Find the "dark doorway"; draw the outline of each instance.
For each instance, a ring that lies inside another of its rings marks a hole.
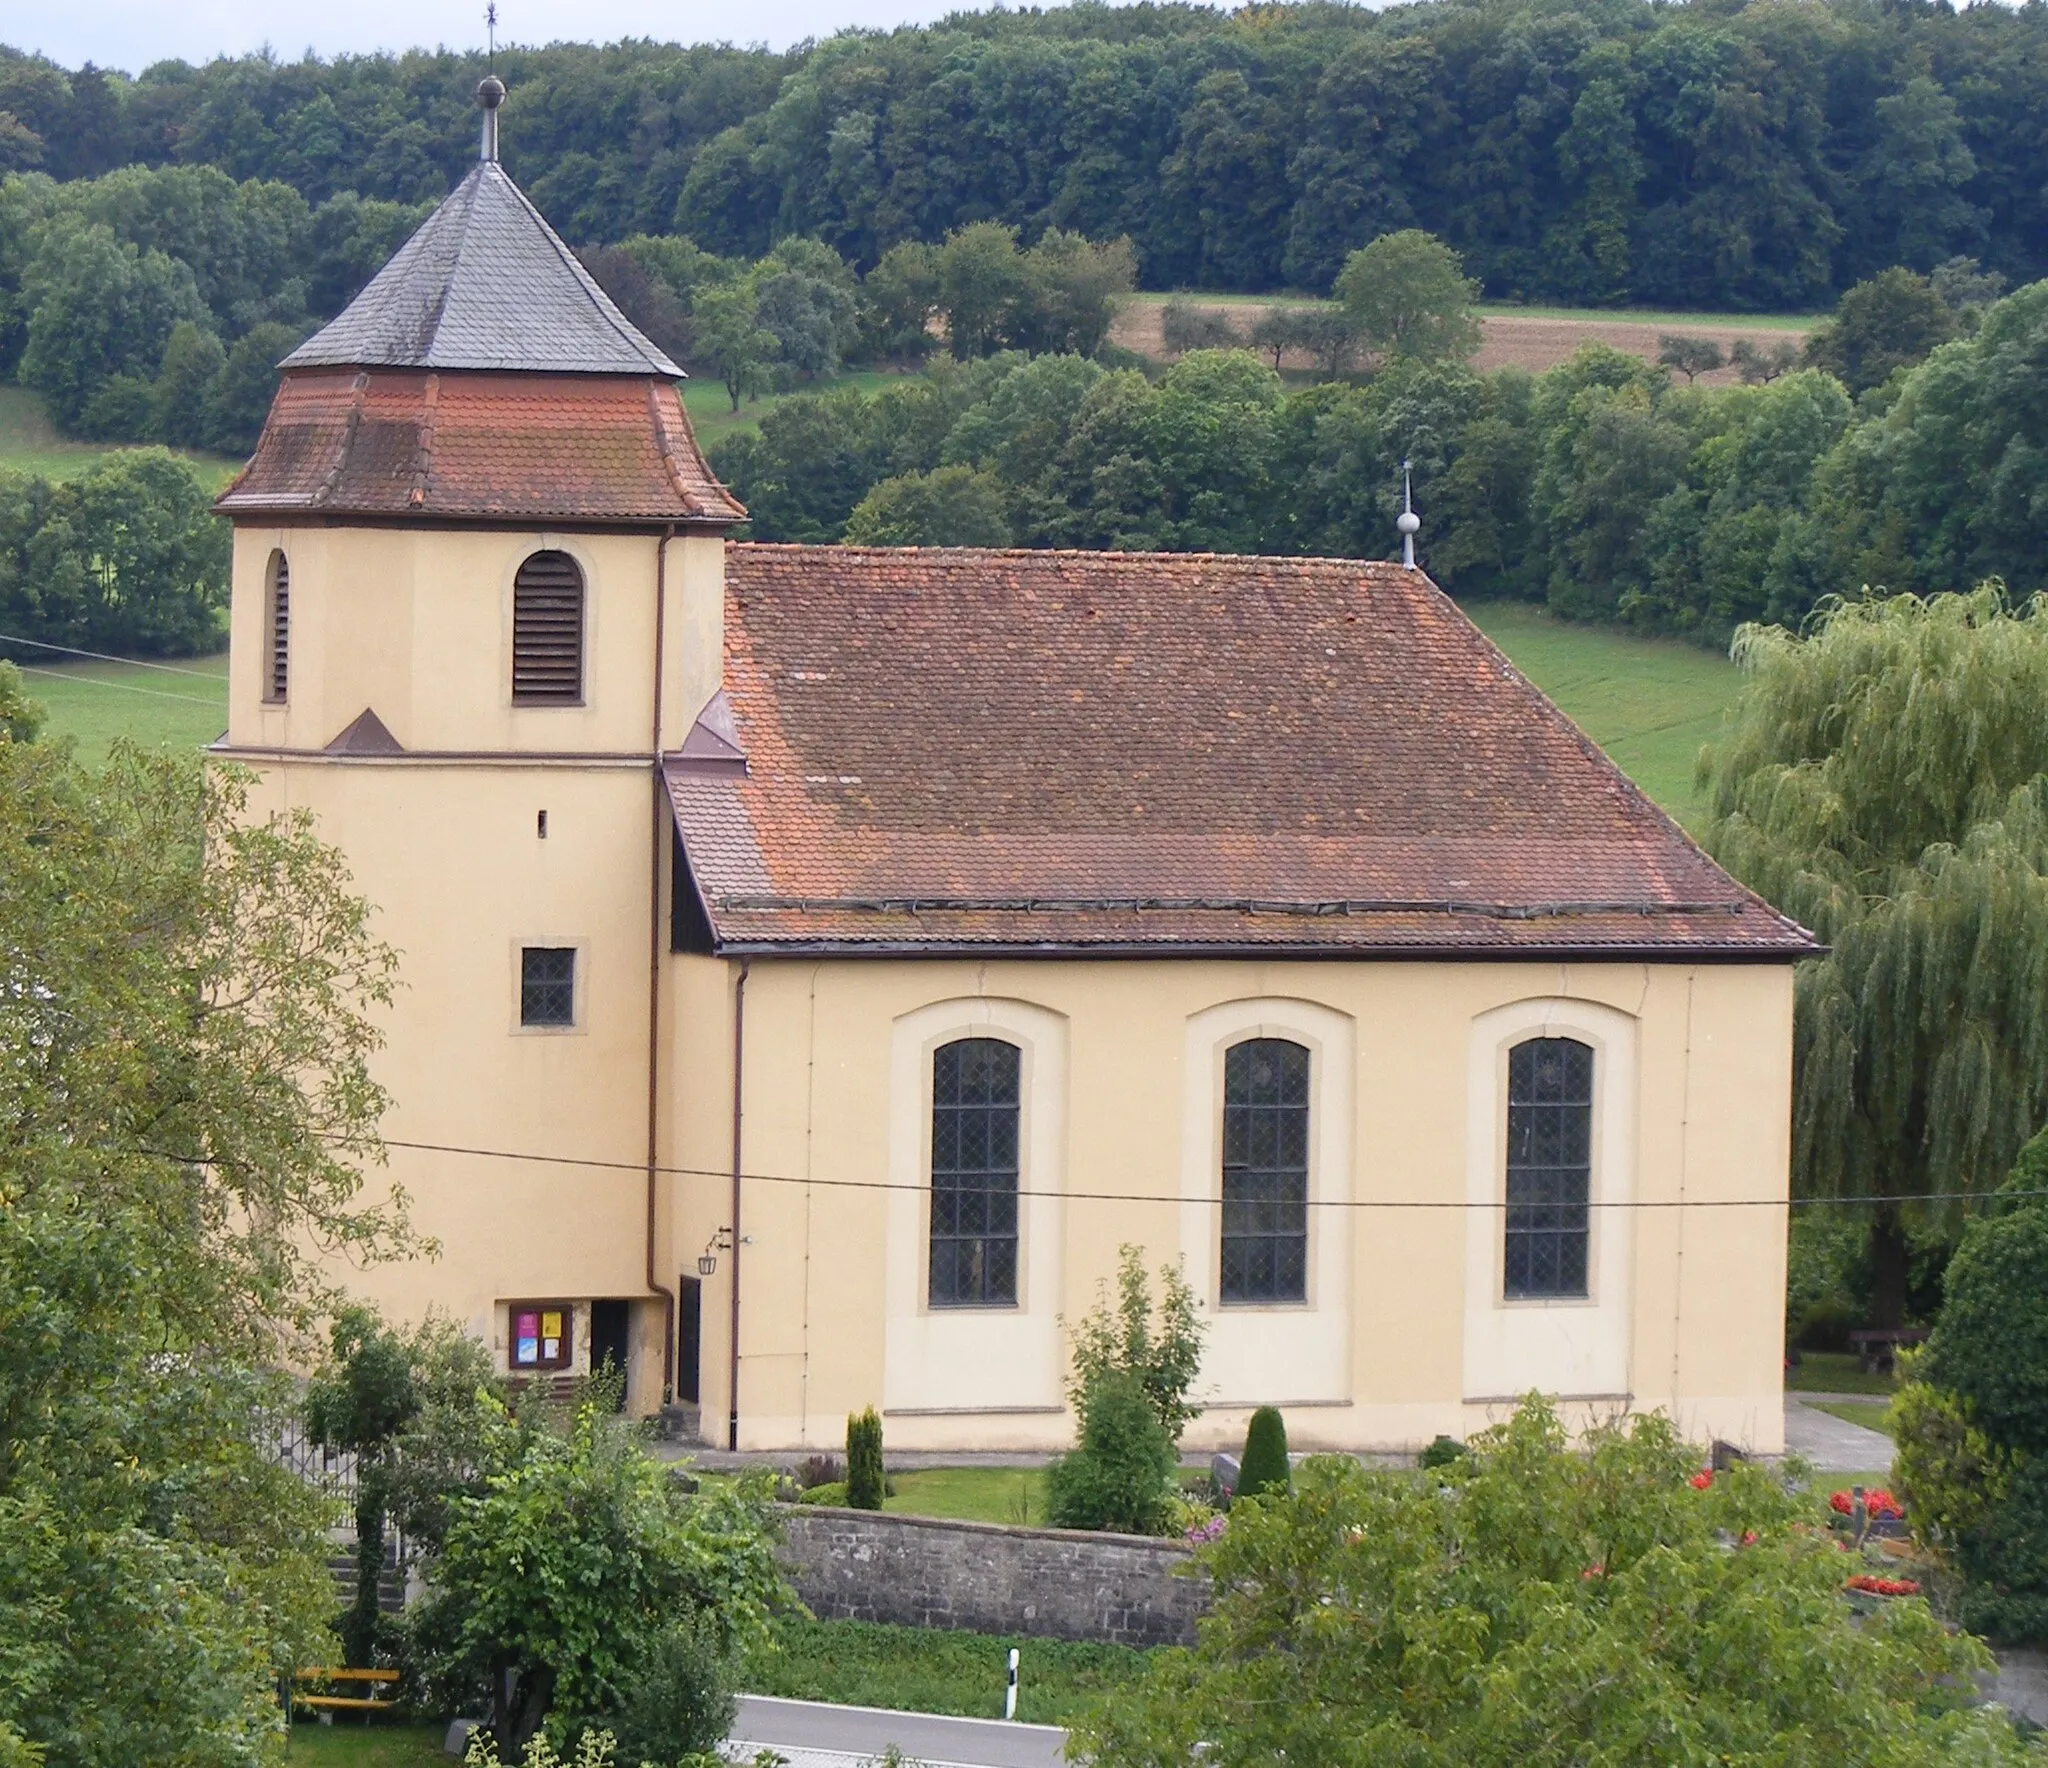
[[[594,1374],[603,1370],[608,1362],[619,1374],[617,1405],[623,1409],[625,1384],[623,1378],[629,1366],[629,1303],[623,1300],[595,1300],[591,1307],[591,1368]]]
[[[691,1405],[700,1403],[700,1378],[702,1311],[702,1284],[699,1278],[685,1275],[678,1280],[678,1328],[677,1399]]]

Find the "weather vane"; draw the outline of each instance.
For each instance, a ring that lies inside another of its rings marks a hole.
[[[495,32],[498,19],[498,11],[494,0],[489,0],[485,14],[487,26],[488,46],[488,65],[490,72],[495,70]]]
[[[1409,570],[1416,569],[1415,548],[1415,537],[1420,527],[1420,519],[1413,511],[1411,462],[1406,458],[1402,461],[1403,481],[1403,509],[1395,524],[1402,540],[1404,567]]]

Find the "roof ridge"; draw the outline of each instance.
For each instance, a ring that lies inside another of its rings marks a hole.
[[[1410,569],[1397,560],[1368,560],[1332,555],[1280,555],[1249,553],[1084,548],[862,545],[839,542],[777,542],[749,540],[729,544],[762,553],[812,553],[840,557],[894,558],[939,555],[967,557],[1029,559],[1083,559],[1105,562],[1200,564],[1239,563],[1282,568],[1313,567],[1344,571],[1390,572],[1415,579],[1444,594],[1423,568]]]

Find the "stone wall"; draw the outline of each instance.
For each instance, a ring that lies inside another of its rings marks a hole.
[[[787,1539],[781,1555],[796,1592],[818,1617],[1142,1646],[1192,1643],[1196,1618],[1209,1606],[1207,1579],[1176,1573],[1188,1556],[1181,1543],[1133,1536],[1011,1527],[795,1504],[782,1509]]]

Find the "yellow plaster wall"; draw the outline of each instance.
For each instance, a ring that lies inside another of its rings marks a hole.
[[[1625,1381],[1572,1401],[1580,1419],[1623,1405],[1670,1408],[1689,1431],[1771,1451],[1782,1447],[1783,1207],[1788,1161],[1791,976],[1788,967],[1607,965],[854,960],[755,960],[746,988],[742,1230],[741,1443],[765,1448],[838,1442],[847,1410],[885,1403],[890,1441],[900,1446],[1053,1447],[1068,1440],[1069,1421],[1037,1403],[1057,1390],[1059,1369],[983,1360],[993,1411],[886,1407],[901,1379],[885,1287],[891,1234],[892,1172],[891,1099],[903,1057],[893,1028],[950,1000],[971,1030],[976,1002],[1025,1005],[1062,1023],[1068,1047],[1062,1100],[1026,1096],[1026,1115],[1056,1106],[1065,1126],[1059,1170],[1025,1175],[1064,1189],[1057,1246],[1024,1246],[1025,1263],[1052,1255],[1061,1267],[1056,1312],[1079,1316],[1128,1240],[1157,1257],[1195,1253],[1215,1213],[1187,1208],[1190,1086],[1219,1115],[1209,1067],[1189,1058],[1187,1027],[1235,1002],[1281,1034],[1303,1002],[1346,1021],[1356,1032],[1349,1075],[1316,1077],[1319,1102],[1348,1080],[1352,1167],[1331,1188],[1372,1205],[1456,1206],[1466,1199],[1472,1139],[1474,1022],[1514,1002],[1603,1009],[1631,1050],[1603,1051],[1602,1088],[1631,1066],[1632,1107],[1603,1144],[1597,1187],[1626,1158],[1638,1209],[1596,1212],[1596,1238],[1620,1234],[1629,1256],[1593,1330],[1615,1336]],[[1290,1433],[1299,1446],[1396,1447],[1472,1430],[1503,1409],[1466,1379],[1467,1308],[1497,1306],[1466,1283],[1469,1211],[1458,1206],[1314,1211],[1312,1234],[1345,1236],[1346,1293],[1314,1296],[1315,1309],[1342,1338],[1344,1392],[1305,1393],[1302,1359],[1276,1352],[1260,1389],[1212,1398],[1290,1403]],[[674,959],[678,1015],[671,1139],[680,1163],[712,1170],[730,1163],[731,964]],[[727,1259],[706,1289],[706,1420],[725,1415]],[[678,1225],[691,1252],[727,1217],[725,1179],[679,1178]],[[1508,1309],[1516,1337],[1539,1335],[1578,1304],[1520,1304]],[[1189,1433],[1194,1445],[1240,1439],[1245,1405],[1215,1410]],[[1208,1296],[1213,1338],[1248,1341],[1249,1315],[1290,1311],[1222,1309]],[[1492,1099],[1477,1115],[1491,1141]]]
[[[242,524],[236,528],[231,613],[229,742],[237,746],[320,751],[368,707],[406,749],[426,752],[646,753],[651,741],[657,535]],[[514,706],[510,690],[513,580],[521,560],[542,548],[567,551],[584,570],[586,607],[584,703],[578,706]],[[662,746],[675,748],[717,686],[713,659],[722,653],[722,543],[716,536],[685,535],[668,542]],[[290,560],[290,692],[282,705],[263,701],[267,659],[265,574],[274,549]]]

